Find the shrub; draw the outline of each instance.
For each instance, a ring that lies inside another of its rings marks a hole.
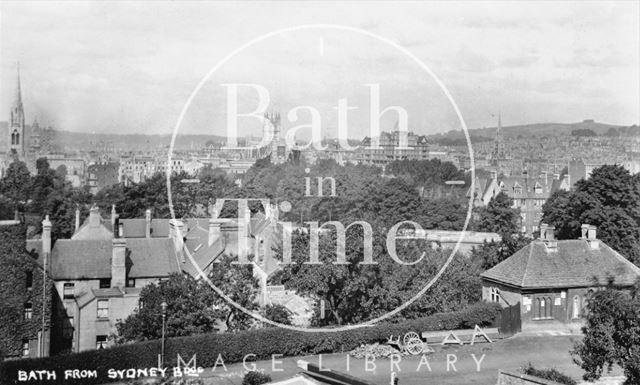
[[[449,330],[471,327],[475,324],[489,326],[500,312],[500,306],[496,304],[478,303],[458,312],[434,314],[428,317],[395,323],[387,323],[335,332],[303,332],[279,328],[268,328],[249,330],[235,333],[207,334],[167,339],[165,347],[165,358],[166,366],[176,366],[178,353],[183,360],[189,360],[197,354],[197,365],[203,367],[213,367],[219,354],[226,363],[241,362],[246,355],[253,354],[256,360],[271,358],[271,354],[281,354],[285,356],[294,356],[349,351],[363,344],[386,342],[389,336],[403,335],[410,331],[421,332],[426,331]],[[59,384],[78,384],[87,385],[107,382],[106,374],[108,369],[142,368],[152,366],[157,362],[161,344],[160,340],[121,345],[101,350],[94,350],[61,356],[0,362],[0,384],[18,384],[17,370],[56,370]],[[96,370],[99,378],[88,380],[64,380],[62,375],[66,369],[79,369]]]
[[[526,366],[522,368],[523,373],[529,375],[567,385],[577,385],[577,382],[570,377],[562,373],[555,369],[537,369],[529,362]]]
[[[271,382],[271,375],[257,371],[250,371],[243,377],[242,385],[261,385],[266,383]]]

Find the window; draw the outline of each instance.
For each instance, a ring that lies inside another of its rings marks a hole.
[[[68,316],[64,325],[63,330],[63,334],[64,338],[71,338],[73,337],[74,325],[74,317],[72,316]]]
[[[74,297],[74,283],[64,283],[63,290],[63,298],[66,299],[73,299]]]
[[[104,279],[100,279],[99,284],[99,288],[103,289],[106,288],[110,288],[110,279],[108,278],[102,278]]]
[[[105,349],[107,346],[107,336],[105,335],[97,335],[96,338],[96,349]]]
[[[26,286],[27,290],[31,290],[33,285],[33,275],[32,271],[26,271],[26,278],[25,276]]]
[[[496,302],[496,303],[500,302],[500,291],[499,289],[495,287],[491,287],[490,290],[490,301],[492,302]]]
[[[97,300],[97,317],[100,318],[108,318],[109,306],[109,300],[107,299]]]
[[[29,340],[27,339],[23,339],[22,342],[22,355],[25,356],[29,356],[30,354],[29,344]]]
[[[131,278],[128,278],[126,283],[126,287],[130,287],[131,288],[135,287],[135,279]]]
[[[28,302],[24,304],[24,319],[27,320],[32,319],[33,313],[33,307],[31,303]]]

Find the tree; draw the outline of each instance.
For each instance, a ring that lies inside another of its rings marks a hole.
[[[632,175],[620,165],[606,165],[594,170],[588,180],[581,180],[576,183],[575,191],[567,192],[562,191],[554,193],[543,207],[543,222],[555,225],[559,239],[575,239],[581,235],[581,224],[590,224],[598,227],[598,237],[610,246],[635,263],[640,266],[640,197],[640,174]]]
[[[214,298],[212,289],[202,282],[181,274],[173,274],[168,279],[157,284],[151,284],[142,288],[140,295],[140,306],[124,320],[117,322],[118,342],[137,341],[160,338],[162,333],[161,302],[168,303],[166,315],[166,333],[167,337],[183,336],[214,331],[217,317],[217,313],[213,308]]]
[[[6,171],[6,175],[0,181],[0,193],[12,201],[17,206],[26,204],[30,195],[31,181],[31,177],[25,162],[14,160],[9,166]]]
[[[479,219],[477,225],[478,231],[494,232],[507,237],[519,232],[520,210],[512,208],[513,204],[513,200],[502,191],[490,200],[489,204],[479,210]]]
[[[640,282],[639,280],[634,289],[629,292],[615,287],[610,283],[607,288],[592,295],[587,304],[585,313],[586,323],[582,330],[585,336],[583,340],[577,342],[572,353],[575,362],[585,370],[584,379],[588,381],[592,381],[600,378],[605,370],[610,371],[613,365],[616,364],[623,368],[626,378],[625,385],[640,384]]]
[[[489,242],[485,241],[481,246],[473,248],[471,255],[471,260],[479,265],[483,271],[491,268],[508,258],[521,249],[529,244],[533,240],[521,234],[506,236],[497,242],[493,240]]]
[[[161,302],[167,302],[166,335],[171,337],[213,332],[219,327],[220,323],[225,323],[228,330],[242,330],[251,326],[253,318],[229,304],[221,297],[203,280],[197,280],[187,275],[175,273],[161,283],[146,285],[140,292],[140,305],[131,315],[117,323],[117,342],[123,342],[161,338]],[[255,298],[257,291],[257,284],[252,275],[250,265],[231,265],[232,258],[223,256],[220,263],[214,263],[210,277],[211,281],[221,290],[242,306],[250,310],[256,310]]]
[[[284,306],[279,304],[274,305],[270,304],[265,307],[265,318],[278,323],[286,325],[292,325],[292,314],[290,310]],[[266,324],[267,327],[274,326],[270,324]]]

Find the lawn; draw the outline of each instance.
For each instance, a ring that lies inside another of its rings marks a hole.
[[[496,383],[498,370],[516,371],[529,361],[538,368],[555,368],[577,380],[581,380],[582,370],[572,360],[569,351],[578,337],[568,336],[517,336],[508,339],[497,341],[491,344],[483,343],[472,346],[452,346],[437,348],[436,352],[426,356],[427,363],[419,356],[404,356],[394,369],[401,385],[448,384],[465,385],[463,384],[492,385]],[[255,365],[276,380],[286,379],[301,371],[295,364],[300,358],[317,365],[321,359],[322,367],[348,373],[354,376],[381,385],[390,383],[391,371],[390,359],[379,359],[375,361],[375,367],[371,364],[367,367],[365,361],[353,358],[344,353],[318,356],[277,358],[275,363],[271,360],[255,362]],[[201,375],[207,385],[240,385],[245,367],[240,363],[226,365],[226,370],[220,365],[215,368],[207,368]]]

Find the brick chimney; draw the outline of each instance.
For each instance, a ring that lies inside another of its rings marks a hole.
[[[541,235],[541,239],[544,242],[547,252],[557,252],[557,241],[555,238],[555,227],[544,223],[540,227]]]
[[[146,238],[151,238],[151,210],[149,209],[147,209],[145,213],[145,234]]]
[[[597,238],[597,227],[590,224],[587,230],[587,240],[592,250],[595,250],[599,249],[599,241]]]
[[[45,219],[42,222],[42,250],[43,254],[51,254],[51,232],[52,224],[49,218],[49,215],[46,215]]]
[[[112,241],[111,275],[111,287],[126,287],[126,240],[123,238],[113,238]]]

